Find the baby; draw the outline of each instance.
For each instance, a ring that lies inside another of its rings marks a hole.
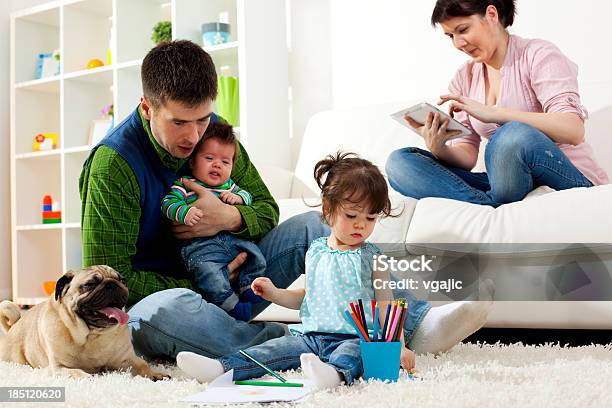
[[[231,234],[220,233],[213,237],[195,238],[182,244],[181,253],[187,271],[192,275],[197,286],[207,301],[217,305],[237,319],[246,321],[250,320],[252,312],[252,304],[264,301],[261,297],[254,294],[251,288],[251,283],[255,278],[263,276],[266,268],[265,258],[255,243],[237,238]],[[187,178],[205,187],[227,204],[252,206],[252,197],[250,193],[238,187],[230,177],[239,149],[238,144],[231,125],[211,122],[189,161],[193,178]],[[177,180],[162,201],[162,212],[170,220],[192,226],[196,224],[204,214],[202,210],[192,205],[199,197],[182,183],[182,178]],[[248,258],[241,268],[237,291],[240,295],[236,294],[229,280],[228,264],[241,252],[247,253]]]

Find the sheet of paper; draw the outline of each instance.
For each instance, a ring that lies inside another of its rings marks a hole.
[[[205,391],[192,395],[181,400],[183,402],[210,405],[215,405],[233,403],[266,402],[273,402],[277,401],[284,402],[303,400],[311,390],[311,384],[305,379],[287,379],[291,382],[299,382],[304,384],[304,387],[280,387],[235,385],[232,380],[233,376],[233,370],[231,370],[210,383]],[[277,379],[258,379],[258,381],[264,381],[277,382]]]

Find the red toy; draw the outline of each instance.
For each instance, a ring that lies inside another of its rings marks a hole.
[[[45,195],[43,198],[42,221],[43,224],[50,224],[61,223],[61,211],[59,211],[59,206],[57,202],[53,202],[51,195]]]

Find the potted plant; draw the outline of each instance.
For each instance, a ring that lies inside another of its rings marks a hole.
[[[151,36],[151,40],[156,44],[166,41],[172,41],[172,25],[170,21],[160,21],[153,27],[153,31]]]

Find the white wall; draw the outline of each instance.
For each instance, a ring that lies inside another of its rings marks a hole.
[[[292,133],[293,139],[291,143],[292,168],[297,160],[303,134],[308,120],[313,114],[322,110],[329,109],[333,107],[331,62],[332,56],[330,36],[331,32],[330,9],[329,0],[293,0],[288,2],[289,14],[289,78],[292,90]]]
[[[435,100],[440,92],[444,92],[457,67],[468,58],[455,49],[439,28],[435,30],[428,24],[435,0],[408,1],[402,0],[331,0],[332,74],[334,107],[347,107],[379,102],[385,102],[419,98]],[[609,17],[612,12],[612,3],[595,0],[583,0],[579,6],[574,2],[554,0],[517,0],[518,14],[510,32],[529,38],[543,38],[553,42],[580,67],[579,80],[584,103],[593,112],[611,104],[612,81],[608,73],[612,62],[608,34]]]
[[[309,114],[331,108],[347,108],[372,104],[420,99],[436,102],[440,94],[446,92],[448,84],[457,69],[468,57],[455,49],[440,28],[435,29],[428,23],[436,0],[319,0],[312,3],[308,0],[290,0],[293,8],[301,11],[292,13],[294,40],[299,36],[303,40],[294,42],[291,65],[295,67],[304,64],[311,69],[316,64],[316,69],[291,70],[290,80],[295,88],[299,87],[303,91],[293,97],[308,100],[308,109],[294,112],[294,123],[307,123]],[[605,129],[610,127],[609,113],[612,109],[612,78],[608,73],[612,64],[609,41],[609,17],[612,13],[612,3],[599,0],[583,0],[578,6],[576,2],[553,0],[517,0],[518,13],[510,32],[526,38],[542,38],[553,42],[579,66],[579,82],[583,103],[591,113],[591,121],[587,123],[587,129],[598,129],[587,134],[587,139],[593,146],[600,163],[604,164],[612,154],[612,144]],[[297,151],[304,127],[294,126],[294,150]],[[330,37],[327,44],[320,33]],[[331,92],[326,88],[331,83]],[[325,61],[325,55],[332,57]]]

